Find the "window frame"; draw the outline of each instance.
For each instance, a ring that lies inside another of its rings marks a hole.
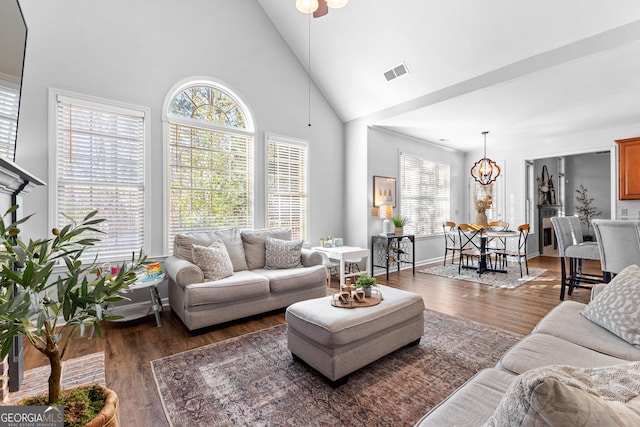
[[[417,160],[430,162],[434,164],[448,167],[449,171],[449,188],[448,195],[449,217],[451,216],[452,208],[451,203],[452,205],[452,176],[451,172],[452,166],[451,162],[434,161],[423,155],[407,152],[400,151],[398,158],[398,178],[399,183],[398,188],[398,213],[393,214],[399,214],[402,216],[406,216],[405,212],[402,211],[405,195],[403,191],[404,182],[403,177],[403,156],[409,157]],[[434,226],[434,231],[431,233],[418,233],[414,231],[412,232],[418,237],[429,237],[442,235],[443,231],[441,227],[440,228],[437,222]],[[408,223],[405,226],[405,231],[407,226],[411,229],[414,225],[411,225],[412,219],[410,218]]]
[[[162,145],[163,167],[162,171],[163,189],[163,201],[162,206],[163,228],[164,232],[162,242],[163,253],[168,255],[174,252],[168,239],[170,232],[169,222],[170,214],[169,197],[170,189],[168,180],[169,176],[170,159],[169,152],[169,128],[171,123],[210,129],[216,131],[236,133],[253,138],[252,156],[253,160],[253,175],[251,191],[253,195],[251,203],[251,208],[253,215],[252,219],[255,226],[256,209],[256,163],[257,155],[256,132],[256,124],[253,112],[243,100],[238,90],[218,79],[201,76],[184,78],[177,83],[166,93],[162,108]],[[224,92],[228,96],[232,98],[243,111],[245,115],[246,127],[241,128],[210,123],[200,120],[171,115],[169,109],[172,100],[187,88],[198,85],[207,86],[212,86]]]
[[[59,204],[57,187],[59,178],[58,169],[57,122],[57,109],[59,97],[72,99],[82,105],[104,109],[115,113],[120,112],[126,114],[141,114],[143,118],[143,133],[144,137],[143,148],[143,203],[143,247],[138,249],[142,249],[146,254],[150,253],[151,235],[151,203],[150,184],[151,161],[150,157],[151,149],[151,131],[150,126],[151,108],[122,102],[54,88],[49,88],[49,118],[48,129],[49,133],[48,144],[49,154],[48,158],[49,176],[48,194],[49,198],[47,219],[50,229],[58,227]],[[123,256],[100,256],[99,262],[112,261],[125,261]]]
[[[308,141],[266,132],[264,140],[264,186],[265,202],[264,207],[265,211],[264,216],[265,226],[269,227],[269,193],[268,182],[269,164],[268,145],[271,140],[282,143],[304,147],[306,164],[305,167],[305,195],[306,199],[305,206],[305,212],[304,225],[305,223],[304,235],[300,237],[304,242],[309,242],[310,196],[309,198],[310,185],[310,149]]]
[[[11,156],[7,157],[5,160],[12,162],[16,161],[15,160],[15,153],[17,137],[20,103],[20,84],[10,80],[5,79],[4,77],[10,77],[0,73],[0,88],[1,88],[7,91],[7,93],[14,92],[16,96],[17,101],[15,107],[15,118],[6,116],[2,116],[8,120],[14,120],[15,133],[13,136],[13,146],[11,147],[7,146],[8,155],[10,150]],[[1,145],[0,147],[0,153],[2,150]],[[9,143],[9,140],[6,141]]]

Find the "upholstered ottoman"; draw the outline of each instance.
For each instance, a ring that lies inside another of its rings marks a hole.
[[[384,286],[378,286],[383,298],[380,304],[370,307],[342,308],[331,306],[331,296],[298,302],[289,306],[286,311],[288,348],[294,356],[300,359],[321,373],[335,386],[345,382],[349,374],[386,355],[408,344],[417,344],[424,332],[424,303],[421,296],[405,291]]]

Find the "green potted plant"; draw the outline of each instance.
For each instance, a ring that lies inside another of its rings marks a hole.
[[[371,297],[371,289],[377,286],[376,278],[372,277],[365,273],[358,277],[356,284],[356,288],[362,288],[365,294],[365,297]]]
[[[18,208],[14,205],[0,220],[0,340],[2,358],[8,354],[14,337],[21,335],[40,352],[48,358],[51,370],[48,382],[48,394],[45,401],[34,400],[34,405],[60,405],[62,393],[61,386],[62,359],[69,348],[73,336],[79,332],[81,336],[91,327],[98,336],[102,336],[100,320],[114,320],[121,317],[110,315],[106,308],[109,304],[123,299],[119,293],[138,280],[135,272],[146,259],[142,252],[129,263],[123,263],[117,274],[109,276],[100,273],[95,258],[87,261],[84,253],[87,248],[95,246],[100,240],[90,235],[101,232],[94,227],[105,220],[95,217],[96,211],[90,213],[80,222],[73,221],[59,230],[52,229],[53,238],[24,241],[20,239],[18,226],[28,220],[29,216],[7,225],[4,219]],[[116,419],[114,425],[120,425],[117,410],[117,396],[110,390],[104,388],[102,397],[115,408],[106,406],[103,411],[112,412]],[[90,419],[81,421],[80,425],[88,423]],[[97,419],[105,415],[91,415]],[[95,389],[89,394],[96,395]],[[68,414],[65,408],[65,420]]]
[[[407,218],[400,215],[394,215],[392,218],[392,222],[394,223],[395,231],[394,229],[395,234],[403,234],[403,227],[405,226],[407,222]]]
[[[587,234],[583,236],[583,241],[593,241],[593,236],[590,232],[591,224],[592,219],[602,214],[602,212],[597,210],[592,204],[594,198],[588,197],[588,189],[581,185],[579,189],[576,189],[577,196],[576,197],[577,204],[576,209],[579,215],[581,221],[587,225]]]

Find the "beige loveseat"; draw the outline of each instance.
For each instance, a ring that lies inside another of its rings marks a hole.
[[[608,285],[596,285],[592,292],[592,299],[587,310],[587,305],[573,301],[565,301],[550,311],[538,324],[531,333],[509,350],[495,367],[481,371],[427,414],[416,424],[421,427],[432,426],[514,426],[518,425],[553,426],[591,426],[640,425],[640,318],[640,267],[630,265]],[[613,333],[583,315],[583,311],[591,318],[611,329]]]
[[[295,302],[326,295],[327,272],[320,253],[301,248],[302,241],[291,241],[291,231],[285,228],[254,230],[241,230],[232,228],[224,230],[186,233],[175,236],[174,255],[165,259],[165,268],[169,281],[169,300],[171,308],[178,315],[189,330],[193,330],[285,307]]]

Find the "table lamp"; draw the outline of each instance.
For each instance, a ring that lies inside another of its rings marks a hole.
[[[393,215],[393,205],[380,205],[380,218],[383,218],[383,226],[381,235],[393,234],[394,230],[394,226],[392,221],[390,220]]]

